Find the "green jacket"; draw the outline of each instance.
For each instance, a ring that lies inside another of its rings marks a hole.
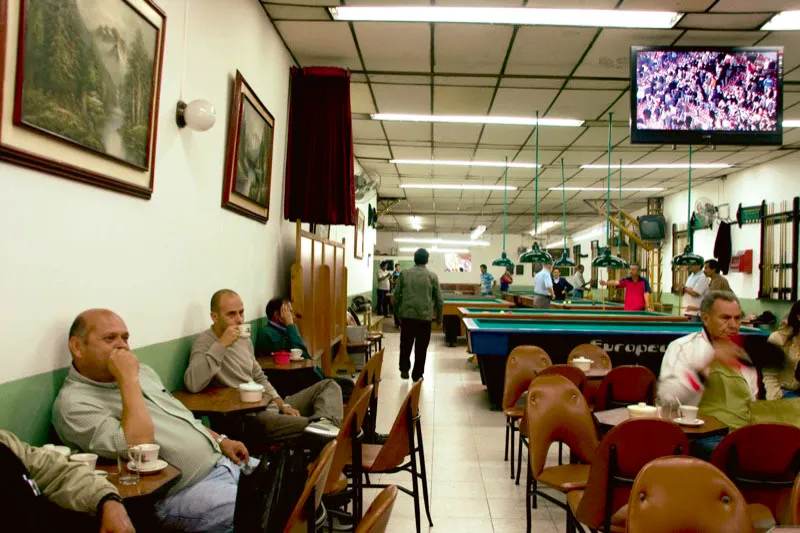
[[[437,322],[441,322],[443,310],[443,300],[437,276],[423,265],[417,265],[401,272],[394,294],[394,305],[399,318],[405,318],[430,321],[434,316]]]
[[[284,329],[276,326],[271,322],[267,322],[269,323],[258,331],[255,348],[255,352],[257,356],[269,356],[274,352],[284,350],[299,349],[303,350],[303,359],[312,359],[296,325],[292,324]],[[315,372],[320,378],[324,378],[322,371],[319,367],[315,367]]]

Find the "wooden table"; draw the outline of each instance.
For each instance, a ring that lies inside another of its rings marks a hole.
[[[276,364],[272,356],[262,356],[256,358],[270,383],[282,397],[289,396],[318,382],[320,378],[317,374],[316,369],[316,361],[312,359],[304,359],[291,361],[287,364]]]
[[[196,415],[201,416],[207,415],[228,414],[232,413],[243,414],[262,411],[266,409],[268,402],[264,398],[259,402],[241,402],[238,389],[225,387],[212,387],[198,393],[191,393],[184,391],[176,391],[171,394]]]
[[[287,364],[279,364],[275,363],[274,358],[271,356],[263,356],[256,358],[262,370],[267,370],[288,371],[315,368],[316,362],[311,359],[292,360]]]
[[[713,416],[705,415],[698,415],[699,418],[705,421],[705,424],[699,427],[680,426],[690,441],[715,436],[722,436],[728,434],[729,428],[723,424]],[[630,418],[626,407],[603,411],[595,412],[594,415],[600,425],[609,428],[613,427]]]
[[[181,471],[172,465],[168,465],[164,470],[154,474],[140,475],[139,482],[134,485],[123,485],[119,484],[118,466],[114,465],[97,465],[97,470],[102,470],[108,473],[107,479],[118,489],[122,498],[127,499],[151,495],[156,495],[167,490],[177,479],[181,474]]]

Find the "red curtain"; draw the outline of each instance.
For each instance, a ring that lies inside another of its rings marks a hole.
[[[328,67],[311,67],[301,69],[292,67],[285,191],[284,217],[288,220],[322,224],[356,225],[354,163],[350,95],[350,72],[343,69]]]

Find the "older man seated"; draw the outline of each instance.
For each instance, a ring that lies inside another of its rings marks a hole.
[[[246,434],[267,443],[284,441],[297,438],[305,432],[328,438],[336,438],[343,414],[342,392],[340,388],[333,380],[323,380],[283,399],[269,382],[255,358],[253,345],[250,339],[241,337],[240,327],[244,322],[244,305],[238,294],[231,290],[223,289],[212,295],[211,310],[212,327],[199,335],[193,343],[189,364],[184,376],[185,387],[192,392],[199,392],[212,383],[218,386],[237,387],[242,383],[253,381],[264,386],[269,405],[265,411],[244,417]]]
[[[218,434],[202,425],[182,404],[169,393],[153,369],[140,363],[128,345],[129,333],[123,319],[109,310],[95,309],[81,313],[74,321],[69,333],[69,348],[74,362],[54,404],[52,422],[58,434],[66,444],[107,458],[128,457],[128,448],[138,444],[155,443],[160,445],[160,457],[181,470],[182,475],[163,500],[157,503],[155,512],[163,527],[168,530],[218,533],[232,531],[237,488],[241,463],[257,464],[242,443]]]

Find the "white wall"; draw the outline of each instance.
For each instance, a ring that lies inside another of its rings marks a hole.
[[[268,298],[288,290],[288,267],[294,256],[294,225],[282,220],[290,58],[258,2],[251,0],[192,0],[189,21],[188,48],[184,50],[184,0],[158,0],[168,19],[162,82],[154,195],[148,202],[90,186],[0,163],[1,228],[0,294],[4,295],[0,326],[0,383],[67,366],[66,332],[75,314],[90,307],[108,307],[119,313],[127,322],[134,348],[192,334],[209,326],[208,301],[213,291],[226,286],[242,294],[249,320],[262,315]],[[233,78],[238,68],[276,119],[269,223],[264,225],[220,208],[228,117]],[[177,129],[174,119],[185,50],[187,54],[185,100],[204,98],[215,104],[219,119],[213,129],[204,133]]]
[[[330,239],[338,241],[345,239],[346,264],[348,271],[347,295],[351,296],[371,292],[373,287],[373,271],[374,253],[377,231],[368,225],[368,206],[376,207],[376,198],[368,202],[355,204],[357,208],[363,212],[365,217],[365,242],[363,259],[356,259],[354,255],[354,226],[332,226],[330,230]]]
[[[760,204],[763,199],[768,203],[786,200],[790,202],[796,196],[800,195],[800,182],[797,178],[797,170],[800,165],[800,154],[795,153],[772,162],[729,175],[727,178],[704,184],[692,190],[692,207],[700,197],[707,197],[716,205],[729,203],[731,219],[735,218],[736,210],[740,202],[746,207]],[[760,242],[760,224],[749,224],[739,228],[736,224],[732,228],[732,248],[734,252],[747,249],[753,249],[753,274],[730,273],[726,276],[732,289],[740,298],[757,299],[759,282]],[[666,275],[671,270],[671,224],[676,223],[685,227],[687,220],[687,193],[684,192],[665,198],[664,211],[669,226],[664,267],[665,292],[671,290],[671,276]],[[694,252],[706,258],[712,258],[718,226],[716,223],[712,230],[701,230],[694,233]]]

